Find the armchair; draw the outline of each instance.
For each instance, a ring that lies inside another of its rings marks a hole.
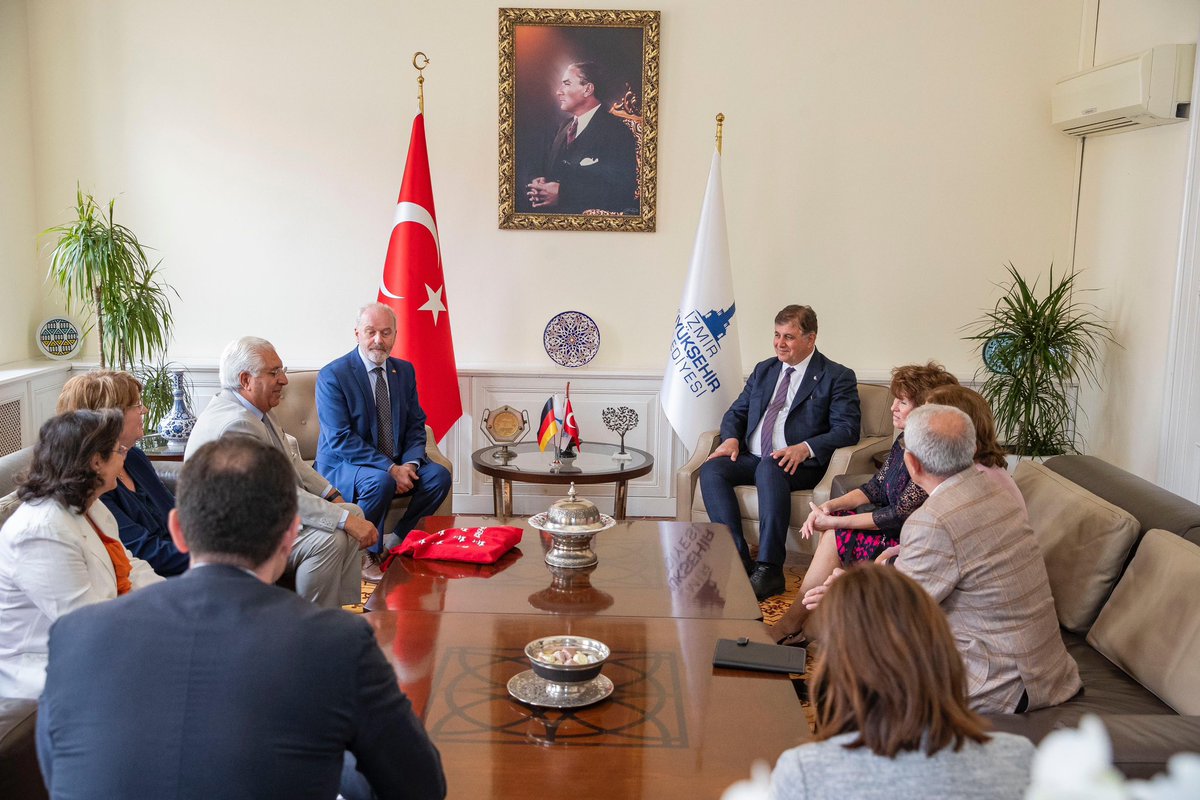
[[[888,387],[874,384],[858,383],[861,412],[861,432],[859,443],[835,450],[825,475],[813,489],[796,491],[791,494],[791,521],[789,527],[789,548],[809,552],[816,542],[809,544],[799,537],[799,529],[809,512],[809,501],[819,503],[829,500],[834,477],[846,473],[875,472],[873,457],[891,448],[894,432],[890,413],[891,396]],[[719,432],[715,430],[702,433],[692,457],[676,474],[677,520],[710,522],[698,482],[700,467],[719,443]],[[742,486],[735,490],[742,519],[743,529],[748,541],[757,542],[759,519],[756,490],[753,486]]]
[[[317,414],[315,390],[318,371],[288,372],[289,382],[283,393],[282,400],[273,412],[285,432],[297,440],[301,457],[311,464],[315,458],[320,427]],[[438,447],[431,428],[426,425],[426,458],[453,473],[452,464],[442,453]],[[393,530],[408,505],[408,498],[394,498],[385,523],[385,531]],[[451,515],[452,495],[450,493],[434,513],[438,515]]]

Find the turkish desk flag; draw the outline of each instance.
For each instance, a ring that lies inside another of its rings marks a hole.
[[[437,440],[442,439],[462,413],[440,248],[429,168],[423,117],[420,113],[414,119],[409,150],[379,291],[378,300],[392,308],[397,315],[397,338],[392,354],[411,362],[415,370],[419,401]]]

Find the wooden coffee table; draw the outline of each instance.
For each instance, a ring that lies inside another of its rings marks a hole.
[[[492,566],[397,557],[367,603],[368,611],[434,608],[449,612],[486,612],[510,614],[590,614],[634,617],[760,619],[761,613],[728,530],[712,523],[624,521],[594,537],[592,547],[599,558],[598,565],[582,570],[551,568],[542,560],[550,538],[518,519],[502,520],[484,517],[451,516],[425,518],[419,529],[430,532],[452,527],[476,527],[505,524],[524,527],[522,542]],[[762,627],[754,622],[746,627]]]
[[[551,569],[542,559],[549,540],[526,525],[520,545],[492,566],[395,558],[372,597],[365,617],[441,755],[450,798],[512,798],[549,795],[576,798],[713,798],[734,781],[746,778],[754,760],[774,762],[783,751],[811,739],[804,711],[788,676],[714,668],[711,663],[718,638],[771,642],[728,529],[708,523],[628,521],[595,535],[592,546],[600,561],[588,570]],[[560,709],[527,705],[508,695],[508,680],[530,668],[522,648],[538,637],[567,633],[599,639],[613,651],[602,672],[614,685],[611,696],[585,707]],[[517,520],[459,516],[426,518],[424,530],[523,523]]]
[[[450,798],[508,798],[554,796],[577,798],[714,798],[733,781],[746,778],[755,759],[773,764],[782,752],[811,738],[801,706],[787,676],[713,668],[712,659],[716,639],[746,636],[753,641],[769,642],[762,624],[742,620],[468,613],[413,609],[365,614],[441,756]],[[602,673],[615,684],[610,698],[588,707],[561,710],[524,705],[508,696],[507,681],[530,666],[522,653],[525,644],[543,635],[571,633],[603,640],[613,652]]]
[[[625,518],[628,481],[648,474],[654,467],[653,455],[645,451],[630,447],[624,448],[631,459],[627,461],[613,460],[620,448],[613,444],[584,442],[575,458],[564,461],[560,469],[552,470],[553,450],[541,451],[533,441],[506,447],[510,457],[500,459],[495,456],[503,451],[501,446],[486,447],[473,453],[471,462],[477,471],[493,478],[494,514],[506,517],[512,516],[512,485],[513,481],[537,484],[592,484],[615,483],[615,519]]]

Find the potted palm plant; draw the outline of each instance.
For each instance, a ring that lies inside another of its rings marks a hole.
[[[145,380],[144,401],[151,410],[170,409],[172,402],[170,381],[161,379],[162,361],[173,327],[171,296],[175,290],[158,279],[159,263],[150,266],[144,247],[130,229],[114,221],[115,200],[110,200],[105,211],[92,197],[77,187],[75,219],[44,231],[41,236],[58,237],[49,253],[50,265],[48,278],[61,289],[66,299],[67,309],[81,308],[89,320],[84,331],[85,335],[95,328],[98,336],[100,368],[128,369],[156,379]]]
[[[1075,287],[1077,271],[1055,274],[1052,264],[1044,293],[1039,295],[1037,276],[1030,282],[1011,264],[1005,265],[1011,281],[999,285],[1003,292],[992,310],[970,326],[975,332],[965,339],[977,342],[987,376],[979,390],[991,405],[1001,441],[1017,456],[1039,457],[1077,451],[1079,439],[1075,423],[1078,407],[1074,391],[1082,380],[1097,386],[1096,367],[1103,344],[1114,341],[1108,324],[1098,315],[1094,305],[1076,299],[1084,291]]]

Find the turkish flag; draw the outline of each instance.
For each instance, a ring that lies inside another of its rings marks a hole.
[[[437,440],[442,439],[462,413],[456,366],[429,167],[423,116],[418,114],[414,119],[409,150],[379,291],[378,300],[392,308],[397,315],[397,338],[392,354],[413,363],[415,371],[419,400]]]

